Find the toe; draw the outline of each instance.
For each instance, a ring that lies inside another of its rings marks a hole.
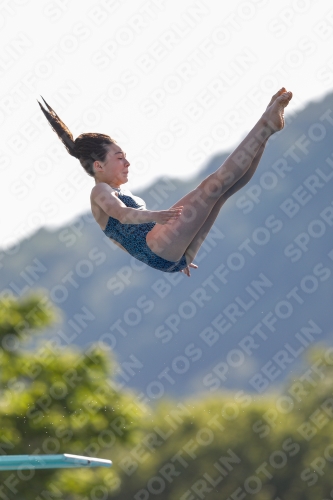
[[[280,96],[284,93],[286,92],[286,91],[285,87],[283,87],[277,91],[272,97],[268,105],[268,107]]]
[[[291,100],[292,96],[292,92],[284,92],[279,96],[278,101],[282,103],[287,103]]]

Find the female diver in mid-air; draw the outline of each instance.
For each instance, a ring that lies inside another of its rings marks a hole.
[[[282,88],[272,98],[265,112],[246,137],[217,170],[202,181],[199,186],[184,197],[168,210],[152,211],[146,209],[144,201],[120,187],[128,181],[128,172],[130,164],[124,152],[116,142],[107,135],[96,133],[83,133],[74,140],[70,131],[48,104],[44,101],[46,109],[39,103],[44,114],[54,130],[65,146],[69,154],[77,158],[88,174],[94,178],[96,184],[91,191],[91,207],[93,215],[103,232],[124,250],[139,260],[156,269],[166,272],[174,272],[181,271],[190,277],[190,268],[197,268],[193,261],[202,243],[208,234],[221,208],[228,198],[246,184],[252,177],[258,165],[269,137],[284,126],[284,109],[292,98],[292,93]]]

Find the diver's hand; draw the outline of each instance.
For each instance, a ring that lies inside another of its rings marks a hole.
[[[171,209],[158,211],[150,212],[152,215],[153,221],[157,222],[156,223],[164,225],[170,222],[179,218],[181,214],[183,208],[181,205],[180,207],[172,208]]]

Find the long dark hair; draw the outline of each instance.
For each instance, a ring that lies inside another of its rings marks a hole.
[[[64,145],[70,155],[78,159],[85,170],[90,176],[94,177],[93,163],[97,160],[104,161],[108,151],[107,146],[117,142],[105,134],[95,133],[86,133],[79,135],[74,141],[72,133],[50,106],[46,102],[42,97],[47,109],[38,101],[40,107],[46,118]]]

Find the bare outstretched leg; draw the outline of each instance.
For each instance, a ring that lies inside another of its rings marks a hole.
[[[289,92],[285,92],[280,95],[273,97],[270,104],[258,122],[242,142],[217,171],[210,175],[194,190],[173,206],[183,206],[183,212],[180,218],[164,226],[157,224],[147,236],[147,244],[155,253],[170,261],[177,261],[186,251],[211,213],[217,201],[220,209],[225,200],[218,200],[224,195],[248,172],[255,159],[259,154],[254,170],[257,165],[262,154],[264,145],[270,136],[275,132],[282,129],[284,125],[284,109],[288,104],[293,95]],[[212,215],[215,219],[219,210],[217,206]],[[213,225],[213,220],[209,225]]]
[[[251,166],[244,176],[222,195],[216,202],[207,218],[195,236],[186,250],[186,254],[188,262],[192,262],[199,250],[203,242],[207,236],[215,221],[222,207],[229,198],[248,183],[252,177],[260,161],[262,155],[265,148],[265,144],[263,144],[254,159]]]
[[[206,220],[201,227],[191,242],[186,251],[186,255],[188,256],[188,261],[193,261],[201,245],[207,236],[225,202],[234,194],[247,184],[254,174],[263,154],[267,141],[267,139],[260,147],[249,168],[243,176],[217,200]],[[286,91],[286,89],[282,88],[273,96],[267,107],[271,106],[278,97]]]

